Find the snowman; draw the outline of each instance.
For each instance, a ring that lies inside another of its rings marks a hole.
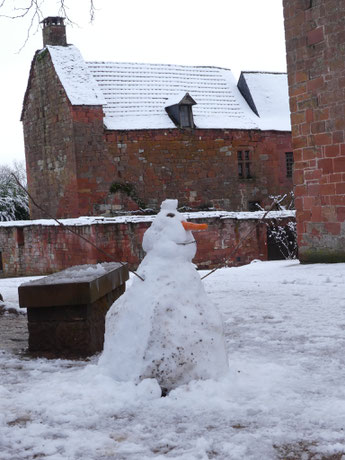
[[[144,379],[156,379],[164,394],[177,387],[196,379],[216,379],[227,373],[228,365],[221,318],[205,292],[199,275],[192,262],[196,252],[196,244],[192,231],[207,228],[205,224],[195,224],[184,221],[183,217],[177,210],[177,200],[166,200],[161,204],[161,209],[149,229],[145,232],[142,245],[146,255],[138,269],[138,273],[145,281],[135,278],[130,288],[113,305],[107,314],[104,350],[100,358],[99,363],[103,370],[117,380],[138,382]]]

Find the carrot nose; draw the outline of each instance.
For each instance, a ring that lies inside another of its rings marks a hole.
[[[190,222],[184,221],[181,222],[186,231],[201,230],[205,230],[208,228],[208,224],[198,224]]]

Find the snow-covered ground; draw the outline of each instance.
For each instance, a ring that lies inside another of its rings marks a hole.
[[[136,386],[131,383],[119,383],[100,374],[96,365],[97,357],[89,362],[34,359],[0,350],[0,459],[4,460],[41,458],[53,460],[100,460],[104,459],[133,460],[178,458],[184,460],[203,459],[319,459],[324,458],[341,459],[345,446],[345,264],[300,265],[297,261],[257,262],[243,267],[220,270],[204,280],[207,292],[223,314],[230,364],[229,376],[220,381],[198,381],[178,388],[162,399],[154,381],[147,380]],[[0,291],[6,301],[16,304],[16,287],[23,279],[0,280]]]
[[[18,313],[26,313],[26,309],[20,309],[18,302],[18,286],[22,283],[41,278],[43,277],[22,277],[12,278],[0,279],[0,293],[5,300],[5,302],[0,302],[0,307],[9,311],[14,310]]]

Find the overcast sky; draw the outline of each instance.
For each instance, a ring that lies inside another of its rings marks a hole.
[[[94,0],[97,8],[94,24],[89,24],[88,0],[65,0],[70,7],[69,15],[79,25],[67,26],[67,41],[77,46],[86,60],[107,60],[125,62],[170,63],[174,64],[219,66],[232,69],[236,78],[241,70],[286,71],[282,0],[173,0]],[[18,51],[25,41],[28,25],[28,20],[13,20],[0,18],[1,57],[0,88],[1,103],[0,118],[1,133],[0,140],[0,164],[10,164],[14,160],[24,160],[24,149],[22,127],[19,121],[23,97],[27,83],[31,61],[35,51],[42,48],[41,30],[31,37],[22,51]],[[44,16],[58,15],[58,0],[44,0],[42,8]],[[27,4],[30,0],[14,0],[15,4]],[[10,6],[13,0],[7,0]]]

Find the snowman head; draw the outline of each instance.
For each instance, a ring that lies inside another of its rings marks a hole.
[[[177,211],[178,201],[169,199],[162,202],[160,212],[158,213],[151,226],[146,232],[143,239],[143,248],[146,253],[155,254],[160,257],[179,258],[186,260],[192,260],[196,252],[196,244],[193,236],[191,230],[199,230],[207,228],[207,224],[193,224],[185,221],[183,216]]]

